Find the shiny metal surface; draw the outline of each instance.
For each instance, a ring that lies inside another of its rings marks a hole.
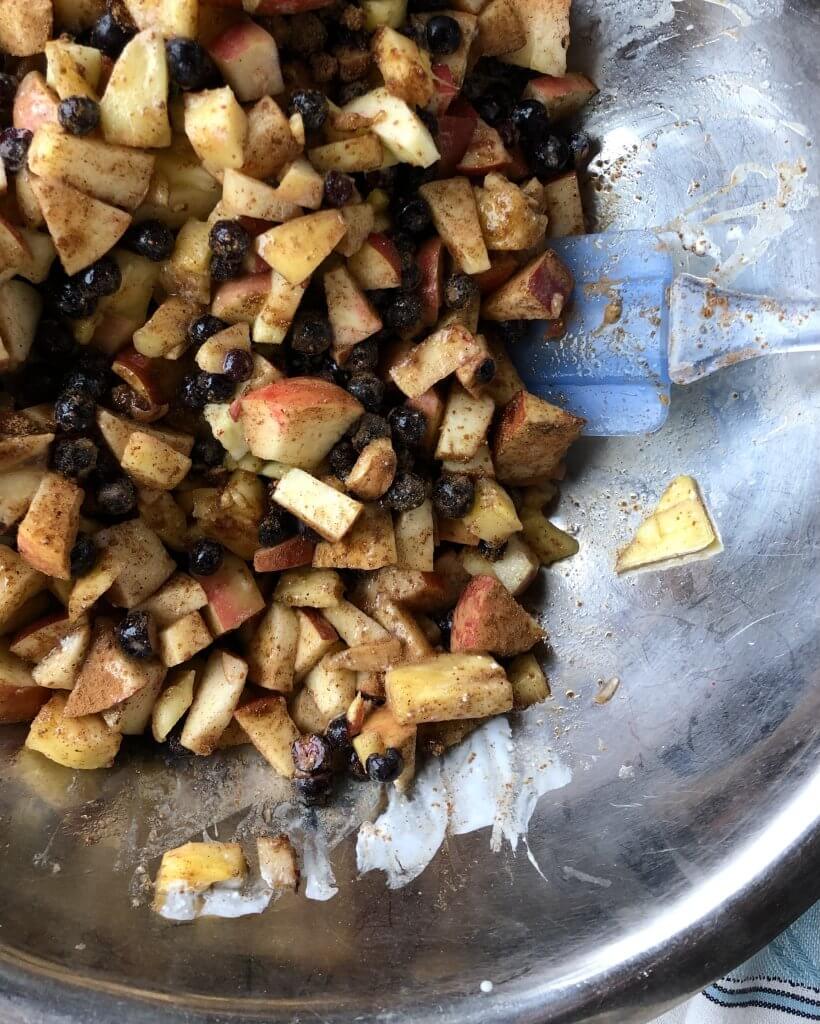
[[[556,697],[543,728],[556,731],[554,750],[573,769],[572,783],[541,798],[528,838],[545,882],[522,851],[490,854],[486,832],[451,838],[428,870],[407,888],[389,892],[376,872],[357,880],[351,840],[333,854],[341,894],[328,904],[287,898],[260,917],[175,927],[155,917],[142,902],[132,849],[151,844],[142,824],[148,800],[155,818],[172,822],[186,785],[206,807],[232,791],[230,761],[197,782],[148,754],[104,777],[57,778],[48,766],[10,757],[20,736],[4,732],[0,893],[0,1020],[7,1022],[190,1022],[257,1021],[639,1022],[745,958],[820,895],[820,664],[818,660],[818,358],[810,354],[757,359],[675,393],[668,425],[653,438],[587,442],[579,448],[560,510],[582,541],[581,555],[548,574],[543,601],[556,652],[550,671]],[[604,143],[591,192],[598,228],[668,225],[681,268],[704,275],[715,261],[720,284],[799,297],[818,291],[817,151],[809,144],[820,106],[816,59],[820,14],[815,0],[585,0],[577,5],[575,65],[590,69],[604,86],[589,121]],[[618,580],[612,573],[614,549],[679,471],[698,477],[727,548],[716,560]],[[596,681],[618,675],[622,684],[609,705],[593,705]],[[221,836],[243,808],[221,803]]]

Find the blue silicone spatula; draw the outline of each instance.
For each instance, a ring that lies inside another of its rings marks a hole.
[[[718,289],[712,282],[685,274],[675,277],[672,257],[653,231],[631,231],[553,239],[550,244],[574,273],[576,286],[562,339],[550,339],[545,322],[533,321],[526,337],[509,351],[528,389],[588,420],[585,432],[595,437],[652,433],[660,428],[667,418],[672,393],[671,384],[689,384],[734,363],[766,354],[820,350],[820,300],[782,302],[771,298]]]

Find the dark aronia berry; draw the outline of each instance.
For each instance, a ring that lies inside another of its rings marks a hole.
[[[396,224],[402,230],[414,235],[421,234],[428,230],[431,224],[431,216],[430,209],[426,201],[420,196],[415,196],[402,204],[398,209],[396,215]]]
[[[212,251],[215,255],[229,261],[240,262],[247,253],[250,243],[250,237],[247,231],[238,220],[223,219],[214,223],[209,235],[209,244]]]
[[[295,528],[295,524],[292,517],[282,509],[274,505],[269,510],[261,521],[258,528],[258,536],[260,544],[264,547],[273,547],[279,545],[293,535]]]
[[[133,483],[128,477],[121,476],[114,479],[106,481],[100,485],[96,493],[96,500],[100,509],[104,514],[114,517],[124,516],[131,512],[135,509],[137,501],[136,489]]]
[[[397,442],[409,448],[416,447],[423,439],[427,425],[426,417],[421,411],[407,406],[397,406],[389,412],[388,419],[394,436]]]
[[[399,751],[394,748],[387,748],[383,754],[372,754],[367,758],[366,767],[367,774],[372,781],[382,783],[394,782],[401,774],[404,768],[404,761]]]
[[[344,365],[346,370],[352,373],[375,370],[378,364],[378,345],[374,338],[370,338],[352,347],[349,351],[347,360]]]
[[[200,539],[195,542],[189,551],[189,568],[192,575],[197,576],[210,576],[217,572],[223,562],[224,552],[222,545],[215,541],[206,539]]]
[[[191,454],[192,462],[194,466],[203,466],[206,468],[212,468],[222,464],[225,454],[225,450],[218,440],[213,437],[198,438],[194,444]]]
[[[329,723],[325,732],[325,738],[333,749],[339,751],[346,751],[350,747],[351,741],[349,726],[345,715],[340,715]]]
[[[308,775],[329,771],[331,766],[332,750],[328,741],[322,736],[312,734],[297,739],[292,743],[291,750],[294,766],[297,771]]]
[[[94,100],[85,96],[71,96],[62,100],[58,106],[58,119],[61,126],[69,133],[76,136],[86,136],[96,129],[100,121],[100,105]]]
[[[223,282],[234,279],[242,275],[243,269],[243,263],[242,259],[235,259],[214,255],[210,264],[210,275],[212,280],[216,282]]]
[[[494,379],[497,368],[495,360],[491,357],[487,357],[479,364],[474,373],[474,377],[476,382],[484,385],[488,384]]]
[[[192,374],[183,378],[180,388],[179,395],[180,403],[187,409],[194,411],[201,411],[207,403],[207,398],[203,389],[200,374]]]
[[[330,451],[328,457],[329,466],[332,473],[341,480],[345,479],[355,464],[357,459],[357,455],[356,451],[351,443],[343,440],[337,443]]]
[[[171,228],[157,220],[146,220],[129,228],[123,238],[123,245],[140,255],[154,262],[161,262],[170,256],[174,246],[174,237]]]
[[[420,318],[422,309],[420,297],[409,291],[398,291],[385,312],[385,322],[388,327],[395,330],[405,329],[413,326]]]
[[[545,176],[559,173],[567,169],[570,163],[570,152],[566,142],[557,135],[549,135],[533,145],[530,152],[530,158],[536,173]]]
[[[303,90],[294,93],[288,109],[291,114],[297,113],[301,115],[306,131],[311,132],[317,132],[324,126],[328,113],[328,105],[325,96],[317,90]]]
[[[54,413],[55,422],[63,431],[80,433],[90,430],[94,423],[96,408],[94,400],[88,393],[78,390],[64,391],[58,398],[55,404]]]
[[[200,43],[187,37],[176,37],[168,40],[165,45],[169,71],[172,79],[182,90],[200,90],[216,83],[219,77],[216,66],[208,53]]]
[[[233,382],[226,374],[210,373],[200,373],[198,379],[198,387],[205,399],[206,403],[225,403],[233,397],[235,387]]]
[[[474,278],[467,274],[459,272],[451,275],[446,281],[444,291],[444,300],[449,309],[464,309],[472,302],[479,297],[479,288]]]
[[[253,376],[254,365],[253,354],[247,349],[232,349],[226,353],[223,364],[223,373],[231,382],[240,383],[248,380]]]
[[[568,145],[572,162],[576,170],[582,170],[586,167],[590,160],[592,155],[593,143],[591,138],[586,132],[580,131],[576,131],[569,136],[568,140]]]
[[[229,325],[223,320],[210,314],[204,314],[192,321],[188,327],[188,337],[192,344],[196,345],[200,345],[216,334],[226,329]]]
[[[89,293],[99,298],[111,295],[118,291],[122,283],[122,272],[117,262],[111,256],[105,256],[80,273],[80,280]]]
[[[40,321],[37,329],[36,342],[36,347],[41,356],[59,359],[69,356],[74,351],[76,344],[71,331],[62,323],[55,319],[45,318]]]
[[[331,326],[327,318],[315,313],[303,313],[296,318],[291,337],[291,347],[295,351],[308,356],[317,356],[329,350],[333,337]]]
[[[116,633],[119,645],[125,654],[131,657],[142,660],[150,658],[154,655],[156,643],[156,633],[150,614],[144,611],[130,611],[118,625]]]
[[[110,11],[101,16],[92,28],[91,37],[91,44],[112,59],[116,59],[120,54],[122,50],[136,32],[132,26],[124,24]]]
[[[324,182],[324,198],[328,205],[338,208],[342,207],[349,203],[353,197],[355,186],[352,178],[345,173],[335,170],[331,170],[326,174]]]
[[[356,452],[360,452],[370,443],[382,438],[388,438],[392,435],[389,423],[384,417],[370,413],[365,413],[358,421],[351,436],[351,443]]]
[[[513,107],[510,117],[512,123],[523,139],[534,142],[548,133],[550,121],[546,109],[543,104],[534,99],[526,99],[519,102]]]
[[[427,46],[431,53],[437,56],[449,55],[455,52],[461,44],[462,34],[459,24],[455,19],[447,15],[436,15],[427,22],[426,31]]]
[[[381,500],[384,507],[392,511],[399,512],[410,511],[422,505],[426,497],[426,490],[424,480],[416,474],[411,472],[398,473],[390,487]]]
[[[306,806],[318,806],[324,804],[330,796],[333,786],[333,776],[329,773],[294,778],[294,787],[297,794]]]
[[[79,480],[83,478],[95,468],[98,454],[98,449],[96,444],[88,438],[62,439],[55,444],[52,458],[54,469],[59,473],[69,479]]]
[[[498,561],[502,556],[506,546],[504,542],[496,544],[482,540],[478,544],[477,552],[489,561],[494,562]]]
[[[7,128],[0,133],[0,158],[5,166],[5,170],[12,175],[19,172],[25,164],[27,154],[33,135],[28,129],[12,128]]]
[[[97,304],[97,297],[86,288],[80,279],[76,278],[62,280],[49,295],[57,311],[70,319],[78,319],[91,316],[95,312]]]
[[[352,375],[347,383],[347,390],[352,395],[369,411],[376,412],[381,408],[385,393],[385,385],[375,374],[368,372],[360,372]]]
[[[432,496],[435,509],[438,514],[446,518],[460,518],[467,514],[472,506],[475,492],[474,484],[470,477],[463,474],[451,473],[443,473],[434,484]]]
[[[96,563],[98,553],[96,543],[91,535],[84,533],[79,533],[72,548],[70,555],[70,570],[72,578],[76,578],[89,572]]]

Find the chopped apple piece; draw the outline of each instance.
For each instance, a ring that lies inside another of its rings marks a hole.
[[[290,716],[284,698],[276,696],[265,696],[252,701],[236,709],[234,717],[248,735],[252,743],[278,774],[286,778],[292,778],[295,772],[291,750],[292,744],[300,738],[300,733]]]
[[[246,323],[240,322],[214,334],[198,348],[195,358],[195,362],[200,369],[208,373],[222,373],[226,356],[230,352],[234,350],[251,351],[249,327]]]
[[[468,585],[463,592],[454,611],[450,645],[452,652],[471,652],[490,651],[503,657],[507,657],[527,651],[545,636],[544,631],[522,608],[498,579],[493,576],[477,576]]]
[[[363,413],[362,405],[347,392],[335,385],[317,378],[295,377],[274,383],[244,396],[241,405],[241,420],[250,451],[259,458],[276,460],[300,468],[312,468],[319,464],[333,446]]]
[[[328,210],[301,217],[267,231],[256,239],[257,251],[267,263],[280,273],[292,284],[299,284],[307,279],[319,265],[333,250],[346,231],[346,224],[341,214],[336,210]]]
[[[525,391],[520,391],[504,409],[496,431],[493,446],[493,457],[498,478],[507,484],[522,485],[548,477],[580,434],[585,421]]]
[[[521,189],[501,174],[491,173],[486,176],[483,188],[476,188],[476,198],[482,233],[488,249],[517,251],[531,248],[541,240],[547,227],[547,217],[534,212]]]
[[[522,710],[533,705],[545,701],[550,695],[549,682],[534,655],[526,653],[519,655],[512,660],[507,669],[507,674],[512,687],[514,706],[515,710]]]
[[[0,465],[4,471],[24,466],[40,468],[44,465],[50,445],[54,438],[54,434],[40,434],[26,437],[10,437],[0,439]]]
[[[571,0],[514,0],[526,34],[526,41],[520,49],[502,56],[503,61],[551,75],[562,76],[566,70],[566,54],[570,37],[570,14]]]
[[[312,165],[320,172],[334,170],[346,173],[365,172],[380,169],[382,162],[382,145],[377,135],[372,133],[367,133],[351,138],[332,142],[310,149],[307,155]]]
[[[390,638],[383,641],[363,643],[332,655],[328,660],[328,665],[359,672],[383,671],[398,661],[402,660],[402,651],[401,642],[396,638]]]
[[[115,582],[108,592],[108,599],[115,605],[131,609],[144,601],[156,592],[175,570],[176,566],[159,539],[140,519],[132,519],[101,531],[95,537],[98,548],[118,565],[118,572]]]
[[[536,555],[542,565],[548,565],[576,554],[580,548],[577,540],[547,520],[540,512],[524,508],[521,513],[524,538]]]
[[[230,87],[185,94],[185,134],[208,171],[218,178],[226,168],[240,169],[243,165],[248,129],[247,117]]]
[[[20,553],[31,566],[46,575],[66,580],[71,578],[70,555],[78,532],[81,506],[84,499],[84,492],[73,482],[56,473],[48,473],[43,477],[26,514],[18,529],[17,542]]]
[[[482,56],[499,56],[522,48],[526,44],[527,38],[522,19],[518,11],[516,0],[491,0],[478,15],[478,34],[477,45]]]
[[[338,633],[322,613],[312,609],[296,609],[298,624],[298,637],[294,668],[294,678],[297,683],[327,654],[335,652],[341,647]]]
[[[174,296],[165,300],[144,325],[133,333],[133,344],[137,352],[150,358],[166,358],[175,359],[182,355],[189,344],[187,333],[188,326],[201,312],[202,308],[199,304],[178,296]]]
[[[229,26],[209,44],[208,50],[226,82],[232,89],[239,101],[244,103],[283,93],[284,87],[277,46],[274,37],[260,25],[247,19]]]
[[[549,250],[533,260],[499,289],[485,300],[482,307],[482,316],[490,320],[524,319],[529,320],[555,320],[561,316],[574,285],[572,274],[553,251]]]
[[[155,29],[167,38],[178,36],[196,39],[198,26],[198,0],[125,0],[125,7],[139,30]]]
[[[124,736],[135,736],[143,734],[151,718],[152,710],[162,688],[163,683],[162,679],[158,679],[152,683],[144,687],[136,693],[119,704],[102,712],[102,718],[112,730]]]
[[[0,685],[0,724],[19,724],[31,722],[35,718],[42,707],[49,698],[49,691],[38,686],[29,685],[20,687]]]
[[[189,472],[192,464],[190,459],[175,450],[154,436],[140,431],[134,431],[130,437],[122,458],[121,465],[138,485],[159,490],[171,490],[177,486]]]
[[[23,517],[32,499],[46,471],[40,468],[25,468],[3,473],[0,477],[0,528],[5,532]]]
[[[75,684],[77,677],[86,657],[90,645],[91,631],[87,619],[81,617],[78,621],[72,624],[72,631],[66,634],[53,649],[48,652],[32,669],[32,679],[38,685],[46,688],[72,690]]]
[[[159,629],[166,627],[192,612],[201,610],[208,602],[207,594],[197,580],[183,572],[177,572],[147,600],[140,605],[138,609],[148,612]]]
[[[286,693],[293,689],[296,657],[299,633],[299,621],[295,612],[283,604],[274,601],[261,621],[254,635],[249,652],[249,680],[264,688]]]
[[[211,310],[214,315],[230,324],[239,323],[254,324],[260,314],[270,293],[271,283],[271,271],[265,271],[258,273],[254,273],[226,282],[218,287],[214,295]]]
[[[54,90],[61,100],[74,96],[81,96],[97,101],[97,94],[102,68],[102,53],[98,50],[59,39],[46,43],[45,52],[47,64],[46,79],[48,86]]]
[[[294,285],[276,271],[272,271],[270,277],[270,289],[256,318],[253,322],[253,340],[257,343],[280,344],[286,336],[306,289],[304,283]]]
[[[13,107],[13,124],[15,128],[20,128],[35,132],[42,124],[49,123],[58,124],[58,112],[59,98],[48,86],[40,71],[29,71],[19,82],[14,98]]]
[[[155,740],[160,743],[164,742],[168,735],[190,707],[193,701],[196,671],[192,669],[183,669],[171,677],[170,681],[157,699],[152,710],[152,733]]]
[[[482,351],[474,335],[458,324],[436,332],[414,348],[390,370],[390,375],[397,386],[412,399],[419,399],[439,381],[444,379]]]
[[[549,220],[548,237],[555,238],[586,234],[586,227],[577,174],[571,172],[544,184],[544,195],[546,210]]]
[[[343,494],[300,469],[296,468],[289,470],[280,481],[274,494],[275,501],[314,529],[328,541],[339,541],[350,529],[363,510],[362,504]]]
[[[107,254],[125,232],[131,221],[129,214],[83,194],[69,185],[59,181],[36,178],[32,180],[32,189],[40,205],[48,228],[66,273],[75,274]]]
[[[97,424],[103,437],[117,460],[121,461],[131,436],[138,429],[157,438],[180,454],[189,455],[193,446],[193,437],[168,430],[138,424],[132,420],[116,416],[103,408],[97,408]]]
[[[525,390],[523,382],[505,349],[501,343],[490,341],[489,346],[490,354],[496,364],[496,372],[492,381],[485,388],[486,392],[492,396],[497,406],[506,407],[518,393]]]
[[[502,667],[490,656],[478,654],[440,654],[414,664],[392,668],[385,675],[385,687],[389,709],[401,725],[486,717],[510,711],[513,702],[512,689]]]
[[[138,148],[156,148],[169,146],[171,142],[171,128],[168,115],[168,100],[169,80],[164,43],[161,35],[152,29],[138,34],[126,44],[113,69],[100,104],[102,134],[107,142]]]
[[[33,56],[43,51],[52,32],[53,24],[53,13],[52,0],[4,0],[0,12],[0,50],[12,56],[21,57]]]
[[[348,645],[352,647],[367,643],[386,643],[390,638],[388,631],[377,622],[354,605],[345,600],[341,600],[334,606],[324,609],[324,617]]]
[[[340,266],[324,274],[323,280],[328,310],[328,314],[333,331],[335,347],[340,350],[346,350],[382,329],[382,321],[354,278],[345,267]]]
[[[86,770],[108,767],[112,764],[121,744],[121,735],[108,727],[101,716],[95,714],[79,717],[68,717],[66,713],[67,697],[62,694],[55,694],[41,709],[33,722],[26,741],[27,749],[35,751],[68,768]]]
[[[325,608],[337,604],[342,597],[344,589],[342,581],[338,574],[332,570],[312,569],[294,569],[285,572],[280,578],[274,593],[274,600],[290,607],[302,607]]]
[[[247,113],[247,133],[244,149],[244,162],[240,169],[243,174],[256,179],[266,179],[271,178],[298,155],[300,148],[293,136],[287,118],[275,100],[268,96],[263,96]]]
[[[318,543],[315,551],[313,563],[315,567],[328,567],[345,569],[373,570],[396,563],[396,548],[392,520],[389,514],[374,504],[362,506],[354,502],[361,513],[346,533],[334,543]],[[321,533],[321,528],[312,524]]]
[[[315,542],[300,536],[289,539],[274,547],[257,550],[254,555],[254,570],[259,573],[281,571],[287,569],[311,564],[315,547]]]
[[[396,473],[397,457],[389,438],[380,438],[369,443],[361,452],[345,481],[345,487],[363,501],[373,501],[383,496],[390,486]]]
[[[451,387],[435,453],[436,460],[468,460],[474,456],[486,436],[495,411],[495,404],[490,396],[474,398],[455,380]]]
[[[305,158],[299,157],[288,164],[281,171],[277,191],[281,198],[308,209],[317,210],[322,205],[324,189],[323,177],[317,172]]]
[[[421,274],[421,283],[418,294],[422,302],[422,322],[424,326],[431,327],[437,322],[443,301],[444,275],[444,246],[442,240],[436,236],[423,242],[419,248],[416,258],[416,263]]]
[[[303,685],[304,689],[313,699],[320,714],[332,718],[344,714],[356,695],[356,677],[354,672],[346,669],[331,666],[330,659],[327,655],[305,677]]]
[[[432,98],[435,90],[430,63],[429,55],[420,49],[413,40],[386,25],[377,30],[371,41],[371,48],[375,62],[381,73],[388,91],[413,106],[425,107]]]
[[[364,767],[370,753],[382,753],[389,748],[398,750],[404,762],[405,768],[394,784],[400,792],[405,792],[415,773],[415,761],[417,730],[415,724],[400,724],[389,707],[375,709],[364,721],[361,731],[352,743]]]
[[[490,268],[490,261],[483,239],[474,195],[469,181],[465,176],[423,184],[419,190],[430,207],[434,224],[448,250],[460,269],[469,274],[482,273]]]
[[[722,548],[719,538],[699,491],[696,481],[690,476],[680,476],[675,478],[663,494],[656,509],[639,527],[632,542],[619,551],[615,570],[620,573],[646,566],[662,568],[679,563],[679,559],[696,554],[707,556],[719,552]]]
[[[204,620],[198,611],[193,611],[160,630],[158,638],[159,658],[168,669],[182,664],[211,645],[213,639]]]
[[[202,677],[186,719],[180,740],[182,746],[201,756],[210,755],[216,747],[222,734],[231,720],[244,688],[248,670],[246,662],[228,652],[217,650],[210,655],[203,671]]]
[[[22,658],[9,649],[6,639],[0,641],[0,689],[17,689],[32,688],[36,685],[29,666]]]
[[[348,259],[348,269],[363,290],[371,290],[401,287],[401,259],[394,242],[382,233],[377,232],[369,235],[353,256]]]
[[[507,543],[503,555],[493,562],[473,550],[465,548],[462,554],[462,564],[471,576],[494,576],[512,595],[517,596],[524,592],[536,578],[541,563],[534,551],[517,535],[513,535]]]
[[[75,582],[70,594],[68,606],[69,617],[73,620],[78,619],[83,613],[92,608],[96,601],[106,593],[113,585],[120,571],[120,566],[111,553],[105,552],[98,560],[94,568]]]
[[[242,559],[234,555],[226,555],[216,573],[206,577],[200,577],[199,581],[208,598],[208,602],[203,614],[210,629],[214,636],[218,637],[237,628],[264,608],[265,603],[252,575]]]
[[[489,446],[485,440],[479,447],[474,456],[465,461],[445,460],[442,464],[442,471],[453,473],[462,473],[475,478],[480,477],[496,477]]]
[[[347,228],[346,235],[336,244],[336,250],[341,256],[349,257],[357,253],[367,238],[373,231],[375,223],[375,213],[373,207],[368,203],[360,203],[343,206],[339,211],[343,216]]]
[[[275,188],[233,169],[229,168],[224,172],[222,201],[227,211],[236,216],[245,216],[272,222],[286,222],[298,216],[301,211],[296,204],[282,199]]]
[[[478,23],[475,13],[466,9],[466,3],[458,4],[461,9],[442,12],[456,21],[460,29],[460,43],[453,52],[437,56],[438,63],[433,65],[433,74],[440,77],[443,71],[447,72],[447,83],[456,95],[463,84],[471,58],[474,43],[478,30]],[[423,28],[434,14],[425,13],[411,16],[411,24],[417,28]]]
[[[177,236],[173,253],[167,262],[162,266],[161,279],[162,285],[169,294],[183,296],[195,302],[206,303],[210,300],[210,267],[211,253],[208,241],[210,228],[207,223],[198,220],[190,219],[183,225]]]
[[[479,117],[467,148],[454,169],[460,174],[484,177],[486,174],[500,170],[511,163],[511,155],[504,145],[498,131]]]
[[[258,837],[256,842],[261,877],[268,886],[278,892],[290,890],[294,892],[298,889],[300,874],[295,852],[289,838],[284,835],[274,837]]]
[[[247,865],[240,844],[210,841],[206,842],[190,842],[179,847],[165,852],[155,882],[155,892],[153,909],[162,914],[169,899],[177,898],[182,894],[200,894],[215,886],[238,888],[247,875]]]
[[[348,112],[356,113],[372,118],[372,129],[398,159],[409,164],[426,168],[437,161],[440,155],[430,132],[421,120],[401,98],[392,95],[386,87],[379,87],[351,101],[343,109]]]
[[[399,513],[395,516],[394,528],[397,554],[396,563],[399,568],[417,570],[423,572],[432,572],[434,567],[435,527],[431,503],[429,499],[414,509]]]
[[[531,79],[524,92],[524,97],[535,99],[544,104],[551,122],[575,115],[599,90],[592,81],[582,74],[576,73],[568,73],[561,76],[549,74]]]
[[[118,704],[143,688],[162,681],[165,675],[165,667],[156,659],[138,660],[125,654],[118,643],[113,622],[104,618],[98,618],[95,623],[90,649],[66,704],[65,713],[66,717],[78,717],[99,712]]]
[[[480,539],[492,544],[502,543],[514,533],[522,530],[522,524],[517,515],[514,504],[508,494],[495,480],[482,478],[476,481],[474,502],[470,511],[462,520],[465,527]]]

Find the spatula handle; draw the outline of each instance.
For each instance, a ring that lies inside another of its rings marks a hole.
[[[801,351],[820,351],[820,300],[786,301],[717,288],[711,281],[684,274],[674,279],[670,294],[669,376],[675,384],[688,384],[735,363],[765,355]]]

